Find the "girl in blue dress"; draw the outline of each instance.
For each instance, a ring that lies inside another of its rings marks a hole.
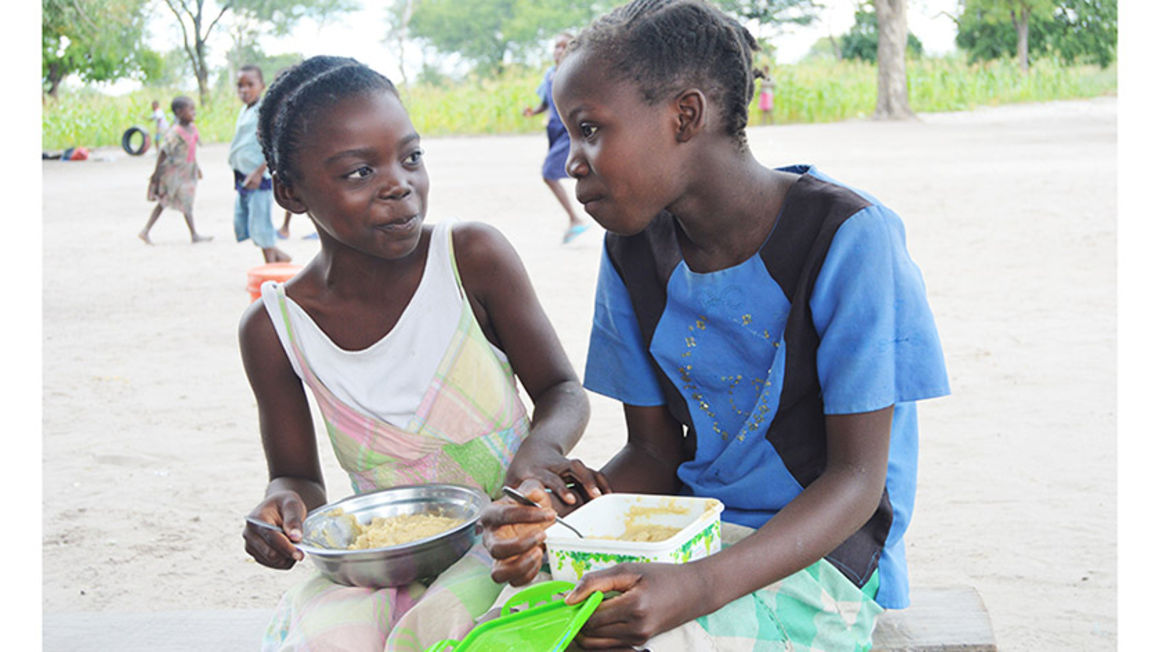
[[[562,33],[556,37],[553,50],[554,64],[546,71],[543,81],[537,89],[537,94],[540,98],[540,103],[536,108],[526,107],[523,114],[526,118],[547,112],[548,116],[546,127],[549,149],[542,166],[542,177],[545,183],[564,209],[568,219],[568,225],[562,240],[566,245],[590,227],[578,215],[561,181],[569,176],[564,168],[569,149],[569,140],[567,132],[552,100],[552,88],[554,76],[561,57],[572,39],[572,34]]]
[[[753,38],[742,26],[703,0],[636,0],[595,21],[572,43],[555,76],[554,98],[572,141],[567,167],[586,212],[606,229],[584,386],[623,403],[628,441],[601,471],[613,491],[705,496],[724,502],[723,521],[746,529],[719,553],[689,564],[625,564],[585,575],[567,600],[574,604],[595,590],[620,592],[600,606],[578,638],[585,648],[715,649],[727,641],[744,641],[747,649],[868,650],[878,614],[909,604],[904,537],[914,504],[918,433],[915,402],[949,393],[943,357],[920,271],[907,253],[900,217],[869,195],[841,184],[810,165],[770,168],[755,159],[746,142],[747,107],[754,93]],[[484,515],[484,540],[495,560],[492,577],[519,585],[534,580],[543,560],[541,541],[554,511],[570,509],[525,482],[543,509],[499,502]]]

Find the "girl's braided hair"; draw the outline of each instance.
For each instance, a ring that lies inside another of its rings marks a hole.
[[[388,78],[352,58],[322,55],[309,58],[281,72],[269,88],[259,108],[257,133],[269,170],[287,184],[300,177],[294,156],[312,120],[318,117],[322,109],[332,106],[341,100],[354,95],[376,91],[389,91],[397,95],[396,87]]]
[[[726,133],[735,139],[743,149],[746,145],[745,129],[748,119],[748,104],[754,95],[755,77],[753,66],[753,51],[760,49],[755,39],[741,24],[704,0],[633,0],[595,21],[572,42],[569,52],[584,48],[609,64],[609,71],[614,79],[631,81],[638,86],[646,103],[651,104],[671,99],[684,88],[693,85],[705,91],[709,101],[722,109]]]

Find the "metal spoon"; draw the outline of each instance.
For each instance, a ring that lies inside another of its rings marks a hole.
[[[246,522],[260,528],[276,532],[285,536],[285,533],[281,527],[250,516],[245,517]],[[294,545],[298,550],[302,550],[298,545]],[[304,555],[306,553],[302,551]]]
[[[536,507],[540,507],[540,505],[517,490],[506,485],[501,488],[506,495],[525,505]],[[560,524],[574,533],[580,538],[584,538],[582,533],[572,526],[556,515],[555,522]]]

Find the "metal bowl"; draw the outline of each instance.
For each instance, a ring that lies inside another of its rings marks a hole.
[[[300,546],[323,575],[335,582],[347,585],[378,588],[403,585],[418,580],[436,576],[461,558],[476,542],[475,526],[482,510],[491,500],[479,489],[459,485],[434,483],[393,487],[359,494],[312,510],[303,522],[303,538]],[[463,519],[460,525],[431,537],[393,546],[360,550],[346,550],[355,535],[348,517],[332,515],[337,508],[354,517],[361,524],[369,524],[373,518],[427,513]]]

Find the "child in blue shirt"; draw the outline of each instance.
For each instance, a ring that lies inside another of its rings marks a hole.
[[[275,245],[276,234],[271,215],[273,201],[272,182],[257,134],[258,117],[262,93],[265,88],[261,67],[248,63],[240,68],[237,79],[237,93],[244,105],[239,113],[227,160],[233,170],[236,193],[234,219],[235,236],[239,243],[249,238],[261,249],[265,262],[289,262],[291,257]]]
[[[628,441],[600,472],[613,491],[711,496],[725,503],[724,521],[754,529],[752,533],[710,557],[686,565],[626,564],[585,575],[567,600],[574,604],[595,590],[621,592],[601,605],[580,634],[585,648],[668,644],[698,649],[724,639],[826,650],[868,650],[874,625],[883,608],[905,608],[909,597],[903,538],[914,504],[917,445],[916,401],[949,393],[942,353],[920,272],[906,251],[904,228],[897,215],[866,194],[844,186],[809,165],[769,168],[755,160],[746,143],[747,106],[754,93],[753,38],[742,26],[702,0],[636,0],[595,21],[572,45],[556,73],[554,97],[572,141],[567,166],[586,211],[607,230],[584,386],[623,402]],[[554,511],[571,509],[525,482],[545,510],[497,502],[483,517],[485,543],[496,559],[492,578],[522,585],[534,578],[543,558],[539,543]]]

